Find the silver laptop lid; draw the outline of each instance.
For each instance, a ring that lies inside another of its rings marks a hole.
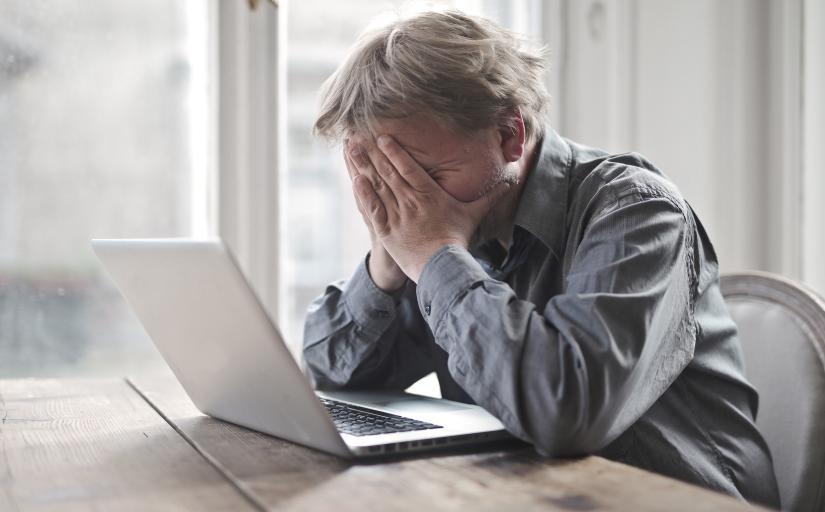
[[[271,321],[226,247],[220,240],[146,239],[142,240],[92,240],[93,249],[134,311],[149,335],[197,407],[206,414],[289,440],[343,456],[352,455],[286,347],[277,328]]]

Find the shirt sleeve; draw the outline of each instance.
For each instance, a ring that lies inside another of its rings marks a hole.
[[[544,455],[568,455],[592,453],[606,446],[640,417],[663,393],[692,359],[695,342],[693,315],[695,272],[691,258],[692,234],[683,204],[669,197],[657,197],[635,192],[613,199],[592,218],[579,243],[566,277],[565,291],[550,300],[542,312],[532,303],[519,299],[508,285],[490,278],[468,252],[458,246],[447,246],[434,255],[423,270],[417,290],[418,305],[434,333],[435,341],[449,353],[448,367],[454,378],[476,402],[498,417],[513,434],[533,444]]]
[[[409,281],[399,290],[391,294],[384,292],[374,284],[368,272],[365,260],[361,262],[349,280],[331,284],[309,307],[304,327],[303,366],[317,389],[351,388],[356,389],[404,389],[434,369],[430,351],[425,347],[424,330],[428,328],[418,311],[414,284]]]

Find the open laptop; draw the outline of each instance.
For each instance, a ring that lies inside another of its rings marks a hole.
[[[393,391],[314,391],[285,345],[277,327],[268,316],[227,247],[219,240],[146,239],[142,240],[92,240],[92,247],[195,405],[207,415],[346,458],[431,449],[451,445],[490,441],[509,437],[500,421],[478,406]]]

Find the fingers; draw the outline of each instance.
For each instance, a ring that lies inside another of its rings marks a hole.
[[[355,145],[349,151],[349,155],[355,165],[358,174],[365,177],[370,181],[372,190],[376,193],[383,203],[392,209],[397,209],[398,202],[394,193],[381,174],[379,174],[372,159],[376,152],[369,153],[360,145]],[[383,173],[388,174],[387,170],[382,170]]]
[[[344,145],[343,150],[343,155],[345,163],[350,179],[353,180],[358,174],[358,172],[355,165],[350,158],[349,154],[351,147],[349,141],[347,140]]]
[[[358,195],[355,190],[355,179],[358,175],[358,171],[355,169],[355,165],[350,158],[348,153],[344,149],[344,162],[347,167],[347,172],[349,172],[350,181],[352,182],[352,194],[355,198],[355,205],[358,209],[358,213],[360,213],[366,223],[368,228],[372,231],[372,226],[367,218],[367,215],[364,211],[364,207],[361,203],[361,199],[358,198]]]
[[[359,176],[356,166],[349,155],[350,145],[348,140],[346,140],[344,145],[343,154],[346,167],[351,180],[352,191],[357,208],[368,230],[371,241],[374,243],[376,235],[372,222],[363,204],[356,187],[355,178]]]
[[[353,184],[355,191],[357,200],[362,204],[365,212],[365,216],[369,221],[375,233],[380,236],[385,235],[388,231],[388,220],[387,211],[382,201],[373,188],[369,180],[361,174],[353,179]]]
[[[389,159],[382,148],[374,144],[370,144],[367,148],[370,159],[375,169],[378,174],[392,191],[397,198],[414,192],[401,174],[400,169],[398,169],[394,162]],[[412,159],[407,154],[408,160]],[[413,161],[416,166],[418,164]],[[383,136],[378,139],[382,139]]]
[[[378,146],[383,154],[397,172],[396,176],[402,180],[406,184],[412,188],[420,192],[432,191],[436,189],[441,190],[437,183],[427,173],[409,154],[406,150],[399,145],[390,135],[382,135],[377,140]]]

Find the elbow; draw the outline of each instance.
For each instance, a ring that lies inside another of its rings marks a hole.
[[[577,403],[557,404],[563,406],[533,418],[524,425],[530,427],[527,436],[539,454],[548,457],[571,457],[591,455],[599,452],[612,442],[610,425],[612,422],[606,421],[604,416],[599,414],[595,411],[591,411],[589,403]]]
[[[561,424],[553,428],[548,428],[534,436],[532,440],[535,449],[538,454],[545,457],[574,457],[595,454],[608,444],[603,437]]]
[[[539,455],[546,457],[580,457],[595,454],[601,451],[609,442],[605,438],[598,436],[590,436],[578,434],[557,434],[540,436],[535,439],[533,444],[536,451]]]
[[[345,386],[349,379],[350,375],[343,375],[341,371],[336,368],[329,359],[324,356],[322,351],[317,350],[317,346],[303,348],[301,360],[301,369],[304,374],[309,380],[314,389],[330,391],[340,389]]]

